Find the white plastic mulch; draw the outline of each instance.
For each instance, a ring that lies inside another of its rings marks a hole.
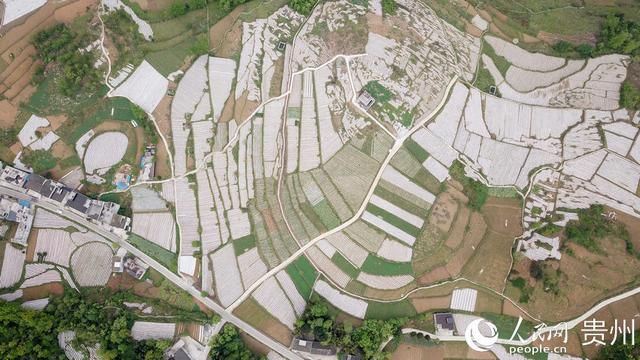
[[[137,105],[148,113],[152,113],[166,93],[169,81],[164,77],[150,64],[145,59],[129,77],[114,90],[112,94],[115,96],[121,96],[127,98],[132,102]]]
[[[127,149],[128,143],[128,139],[125,134],[118,132],[105,132],[94,137],[88,145],[84,158],[84,163],[87,174],[91,174],[98,170],[106,169],[118,163],[123,157]]]

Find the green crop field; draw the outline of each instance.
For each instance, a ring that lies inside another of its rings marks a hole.
[[[352,278],[356,278],[359,272],[360,271],[338,252],[335,252],[335,253],[331,260],[335,264],[343,271]]]
[[[235,240],[233,240],[233,245],[236,256],[238,256],[242,254],[246,251],[256,246],[256,243],[255,236],[252,234],[245,236]]]
[[[301,295],[307,300],[310,296],[317,276],[317,272],[313,266],[305,256],[299,256],[296,260],[286,267],[286,271],[290,276]]]
[[[377,256],[370,253],[360,269],[364,272],[375,275],[389,276],[400,275],[413,275],[413,271],[412,266],[410,262],[393,262]]]
[[[414,316],[417,312],[409,300],[406,299],[401,301],[389,303],[382,303],[374,301],[370,301],[366,312],[366,319],[379,319],[383,320],[395,318],[405,318]]]
[[[143,238],[135,234],[131,234],[131,235],[127,241],[143,252],[159,262],[173,272],[177,274],[177,255],[163,248],[158,245]]]
[[[373,204],[368,204],[366,210],[377,217],[381,217],[385,221],[413,236],[418,236],[420,232],[420,229],[409,223],[397,216]]]
[[[411,138],[407,138],[405,141],[404,146],[418,161],[422,163],[423,162],[429,157],[429,153],[413,140]]]
[[[314,211],[317,213],[320,219],[327,229],[331,229],[336,227],[340,225],[340,220],[337,216],[334,211],[330,206],[327,200],[325,198],[317,204],[313,206]]]

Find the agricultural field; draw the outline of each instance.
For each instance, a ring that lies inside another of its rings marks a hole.
[[[437,334],[434,312],[452,312],[457,336],[473,320],[482,317],[507,332],[519,315],[525,318],[526,332],[537,322],[556,322],[578,316],[608,297],[637,286],[640,222],[640,114],[627,87],[636,79],[638,6],[625,2],[532,1],[524,5],[506,1],[336,0],[314,3],[280,0],[237,2],[186,0],[72,0],[56,2],[6,0],[3,4],[0,52],[0,161],[53,178],[92,197],[117,202],[132,224],[120,236],[170,271],[208,301],[199,303],[150,269],[140,283],[123,274],[112,275],[115,246],[73,222],[38,208],[26,248],[0,241],[0,297],[35,301],[24,306],[41,307],[66,284],[79,292],[126,289],[139,296],[162,299],[187,312],[216,303],[280,343],[289,347],[300,320],[309,305],[325,301],[338,319],[353,321],[406,319],[405,326]],[[425,343],[424,337],[404,334],[388,344],[392,358],[485,358],[461,344]],[[134,339],[171,339],[183,333],[184,325],[152,318],[135,322],[132,332]],[[625,16],[608,16],[616,10],[626,10]],[[623,314],[622,304],[609,312]],[[509,348],[496,347],[498,357]]]

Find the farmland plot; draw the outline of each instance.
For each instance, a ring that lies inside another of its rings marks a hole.
[[[341,287],[345,287],[349,282],[351,278],[333,262],[318,248],[314,246],[307,250],[307,253],[312,262],[325,274]]]
[[[227,244],[214,253],[210,255],[211,262],[213,266],[214,277],[216,292],[220,302],[225,307],[231,305],[243,292],[242,280],[237,261],[232,244]]]
[[[241,275],[244,287],[247,288],[249,287],[263,275],[267,273],[267,267],[262,260],[258,252],[257,248],[251,249],[238,256],[237,260]]]
[[[393,184],[410,192],[419,198],[429,203],[433,203],[435,200],[435,196],[427,190],[414,183],[414,182],[392,167],[390,166],[385,168],[381,178]]]
[[[619,91],[621,83],[626,76],[626,62],[628,57],[621,55],[606,55],[595,58],[589,59],[584,67],[579,71],[565,78],[560,82],[524,93],[519,92],[509,85],[502,77],[489,57],[483,54],[482,60],[492,74],[497,84],[502,97],[527,104],[556,107],[570,107],[586,109],[613,110],[618,108]]]
[[[133,339],[137,341],[146,340],[168,339],[172,339],[174,337],[176,329],[176,324],[174,323],[144,322],[146,321],[135,321],[131,329],[131,335]]]
[[[175,180],[177,197],[179,200],[176,204],[176,214],[177,220],[180,226],[180,239],[181,253],[192,254],[195,250],[192,244],[193,241],[200,241],[197,204],[194,192],[190,187],[187,178]]]
[[[178,85],[171,107],[171,131],[174,147],[174,159],[176,175],[183,175],[186,171],[186,163],[187,141],[191,129],[187,125],[187,118],[194,113],[198,104],[205,93],[207,77],[205,66],[207,62],[207,56],[200,56],[186,72]]]
[[[118,132],[105,132],[94,137],[89,144],[85,153],[84,160],[84,166],[87,174],[92,174],[97,171],[103,174],[111,167],[116,164],[124,157],[129,141],[125,134]]]
[[[359,267],[363,264],[368,255],[368,251],[359,245],[345,234],[344,232],[338,232],[327,237],[329,243],[330,243],[338,250],[351,262],[356,266]]]
[[[63,279],[69,284],[69,286],[77,291],[79,291],[79,290],[73,279],[70,274],[67,270],[67,268],[61,267],[56,267],[58,271],[62,274]]]
[[[4,0],[4,12],[3,17],[0,22],[1,25],[5,26],[14,21],[36,10],[46,4],[47,0]]]
[[[111,95],[125,97],[148,113],[152,113],[158,105],[166,93],[169,81],[164,77],[151,65],[145,59],[130,76],[113,91]]]
[[[61,277],[59,272],[55,270],[48,270],[48,271],[25,280],[20,286],[22,289],[32,287],[43,285],[48,283],[57,282],[61,282]]]
[[[89,243],[78,248],[71,257],[71,269],[74,277],[77,281],[79,286],[85,287],[96,286],[102,286],[106,284],[111,274],[112,268],[112,259],[113,253],[111,248],[108,244],[94,242],[96,243]]]
[[[565,59],[537,53],[531,53],[513,44],[494,36],[488,35],[484,37],[489,45],[493,48],[497,55],[504,57],[508,62],[520,68],[542,72],[552,71],[560,68],[565,65]]]
[[[21,298],[23,295],[23,290],[21,289],[19,289],[11,293],[8,293],[0,295],[0,299],[9,302],[14,301]]]
[[[33,277],[43,273],[55,267],[54,265],[41,263],[36,263],[32,264],[26,264],[25,267],[24,277],[25,279]]]
[[[212,84],[210,91],[212,109],[214,121],[219,121],[225,103],[229,97],[235,77],[236,67],[236,62],[230,59],[219,58],[215,57],[209,57],[208,71],[209,73],[209,83]]]
[[[75,223],[67,219],[48,211],[41,208],[37,208],[35,216],[33,226],[37,228],[42,228],[63,229],[69,227],[73,227],[81,231],[86,231],[86,229]]]
[[[336,186],[331,181],[327,174],[321,169],[312,171],[313,177],[327,200],[335,211],[341,221],[345,221],[352,217],[353,213],[343,197],[339,192]]]
[[[35,248],[35,253],[46,253],[45,260],[65,267],[69,267],[69,260],[73,252],[76,248],[75,244],[72,241],[69,233],[63,230],[47,229],[40,229],[38,232],[37,240]]]
[[[290,329],[293,330],[296,319],[296,314],[292,306],[284,292],[274,277],[269,277],[256,289],[252,295],[253,298],[271,314]]]
[[[22,275],[25,258],[26,257],[25,252],[14,247],[9,243],[5,244],[4,258],[2,264],[2,270],[0,273],[0,288],[4,288],[9,287],[17,283],[20,279]]]
[[[346,145],[332,158],[323,167],[340,192],[345,198],[350,207],[355,209],[359,208],[372,182],[379,167],[378,162],[361,152],[351,145]]]
[[[368,211],[365,211],[361,218],[366,222],[372,225],[397,239],[402,241],[412,247],[416,239],[415,235],[410,234],[401,229],[386,221],[382,218],[375,215]]]
[[[329,159],[339,151],[343,144],[340,137],[334,128],[331,119],[331,112],[329,108],[329,99],[326,90],[327,85],[330,81],[331,71],[327,65],[315,71],[314,76],[317,115],[319,132],[321,155],[321,159],[322,163],[326,163]]]
[[[196,174],[197,181],[199,185],[197,189],[198,195],[198,212],[200,223],[200,229],[201,247],[204,254],[207,254],[222,245],[221,233],[219,227],[218,221],[219,221],[217,209],[214,208],[214,202],[209,185],[209,181],[206,173],[201,171]],[[225,226],[225,241],[228,236]]]
[[[254,103],[259,103],[267,98],[275,68],[275,63],[282,54],[275,49],[279,41],[291,37],[304,18],[285,5],[265,19],[258,19],[250,23],[242,23],[242,48],[238,68],[237,83],[235,91],[235,98],[237,103],[242,98]],[[246,119],[237,119],[241,122]]]
[[[364,319],[367,310],[368,304],[366,301],[358,299],[342,293],[334,288],[326,282],[322,280],[318,280],[315,284],[314,291],[328,301],[333,305],[343,311],[357,318]]]
[[[545,87],[561,81],[565,78],[577,72],[584,66],[585,62],[584,60],[568,60],[567,64],[555,70],[544,72],[533,71],[521,68],[513,65],[508,68],[504,79],[516,90],[520,92],[528,92],[540,87]]]
[[[435,90],[445,88],[449,80],[456,75],[469,80],[473,77],[479,53],[479,40],[454,28],[446,22],[442,23],[433,11],[422,3],[402,1],[393,22],[407,24],[413,36],[398,37],[369,31],[366,49],[367,56],[353,59],[354,85],[357,90],[375,82],[387,90],[388,94],[377,99],[377,103],[370,110],[383,120],[390,123],[399,120],[394,126],[398,129],[411,126],[413,120],[431,112],[437,105],[443,95],[441,91]],[[446,46],[439,46],[437,51],[433,51],[433,43],[444,44],[446,39]]]
[[[154,213],[134,213],[133,218],[132,232],[172,252],[176,252],[176,243],[175,224],[172,213],[167,212],[158,212]]]
[[[411,261],[413,252],[412,248],[400,243],[400,242],[388,239],[385,239],[380,247],[376,253],[381,257],[392,261],[403,262],[407,262]]]
[[[160,212],[168,210],[168,203],[162,198],[160,194],[151,188],[146,186],[138,186],[130,189],[130,192],[132,196],[132,203],[131,207],[134,213],[137,212],[152,212],[156,211]],[[169,184],[169,188],[173,189],[173,182],[163,184]]]
[[[74,232],[70,234],[70,236],[72,241],[74,245],[78,247],[90,242],[101,242],[105,244],[110,245],[111,243],[105,239],[95,233],[91,232],[84,232],[86,233],[78,232]]]
[[[213,136],[213,123],[207,119],[202,121],[192,121],[191,125],[193,132],[193,154],[196,167],[200,167],[203,163],[206,155],[211,152],[211,148],[210,141]],[[208,102],[208,98],[204,98],[207,100],[202,100]],[[195,113],[193,117],[195,119]]]
[[[23,308],[32,310],[41,311],[47,306],[49,302],[49,298],[42,298],[44,299],[39,299],[23,302],[21,305]]]
[[[45,118],[39,117],[33,114],[27,121],[17,135],[20,142],[24,148],[34,143],[39,140],[39,136],[37,134],[38,129],[47,127],[50,125],[49,121]]]
[[[279,148],[277,142],[283,116],[284,107],[285,103],[285,99],[280,99],[269,103],[264,106],[264,117],[263,140],[263,162],[265,177],[271,177],[278,174],[273,172],[276,171],[276,162]]]
[[[370,287],[378,289],[387,290],[398,289],[403,287],[410,283],[414,280],[413,276],[408,275],[388,276],[372,275],[364,272],[360,272],[357,278],[357,280]]]
[[[317,115],[314,97],[313,76],[312,72],[307,71],[303,75],[302,107],[301,112],[299,150],[300,154],[299,167],[299,171],[307,171],[319,166],[321,161],[320,156],[320,145],[318,139],[318,130],[316,122]]]
[[[292,279],[287,272],[283,270],[276,274],[276,278],[281,287],[284,291],[292,305],[295,312],[297,316],[301,316],[306,308],[306,301],[301,295],[298,291]]]
[[[211,192],[215,206],[214,208],[217,219],[218,228],[220,233],[220,240],[223,244],[227,242],[230,237],[230,231],[225,220],[224,205],[222,200],[220,188],[218,187],[218,183],[216,180],[216,176],[213,171],[209,168],[207,168],[207,175],[209,182],[209,187],[206,189],[211,189]],[[203,194],[201,202],[202,201],[205,206],[209,203],[209,199]],[[214,241],[207,239],[205,241],[212,244],[206,246],[208,248],[212,245],[214,245]],[[214,156],[214,160],[215,158],[218,156]]]

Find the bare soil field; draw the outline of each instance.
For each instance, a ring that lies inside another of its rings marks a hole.
[[[439,360],[444,359],[444,352],[445,354],[444,346],[423,346],[405,343],[403,341],[391,355],[391,360]]]
[[[5,99],[0,101],[0,128],[4,128],[4,129],[12,127],[14,125],[16,114],[17,116],[18,111],[17,107]]]
[[[27,240],[26,258],[25,259],[26,262],[34,262],[36,243],[37,243],[38,229],[33,228],[31,231]]]
[[[475,251],[470,261],[464,266],[463,277],[476,281],[497,291],[501,292],[504,286],[505,280],[511,268],[511,246],[514,238],[507,236],[489,230],[483,240]]]
[[[63,294],[64,290],[64,287],[61,283],[57,282],[55,283],[50,283],[38,286],[23,289],[23,293],[22,300],[26,301],[38,299],[46,298],[52,295],[58,296]]]
[[[606,238],[600,241],[601,253],[593,253],[574,243],[567,243],[561,260],[548,263],[559,270],[558,281],[558,295],[549,292],[545,292],[543,284],[539,281],[535,284],[529,302],[521,305],[535,316],[547,321],[557,321],[576,317],[603,299],[637,284],[637,279],[640,274],[640,260],[626,251],[624,241],[616,238]]]
[[[240,52],[242,45],[241,41],[242,33],[242,23],[239,16],[246,10],[246,6],[241,5],[237,7],[229,14],[212,26],[209,32],[211,49],[215,56],[229,58],[235,54]]]
[[[248,116],[257,109],[260,104],[258,102],[247,100],[248,94],[246,90],[235,102],[234,118],[239,125],[246,121],[250,120]]]
[[[492,359],[496,359],[495,355],[490,351],[486,352],[477,352],[468,347],[467,343],[461,342],[449,342],[442,345],[444,348],[444,357],[447,359],[475,359],[479,360]]]
[[[418,313],[419,313],[441,309],[448,309],[450,305],[451,299],[451,295],[447,296],[433,297],[419,298],[415,298],[411,300],[412,303]]]
[[[244,343],[249,349],[252,353],[261,355],[265,357],[269,353],[271,349],[267,346],[258,341],[254,338],[247,334],[242,331],[240,335]]]

